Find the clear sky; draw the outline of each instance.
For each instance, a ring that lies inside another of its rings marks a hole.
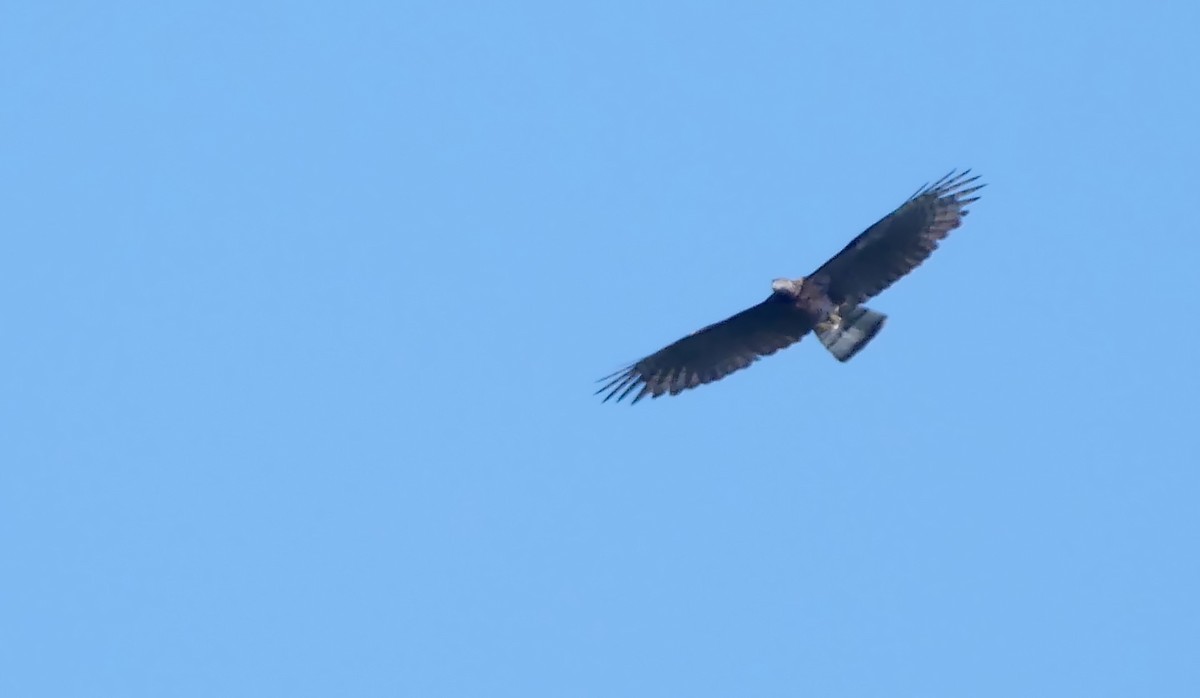
[[[1200,392],[1196,200],[1200,113],[1200,3],[798,3],[117,2],[9,2],[0,16],[0,696],[525,696],[1194,696],[1200,681]],[[772,277],[804,275],[920,186],[954,168],[972,167],[989,184],[967,220],[925,266],[871,303],[891,320],[867,350],[843,366],[811,339],[710,387],[633,406],[600,403],[595,378],[766,297]]]

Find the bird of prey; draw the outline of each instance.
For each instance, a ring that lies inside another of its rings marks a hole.
[[[883,327],[887,316],[862,305],[924,262],[952,230],[960,226],[968,205],[980,198],[972,195],[984,186],[968,170],[957,174],[953,171],[932,184],[922,187],[899,207],[867,229],[807,277],[774,279],[769,298],[724,320],[701,329],[601,380],[605,402],[615,397],[618,402],[632,395],[632,405],[647,396],[677,395],[683,391],[721,379],[801,340],[810,330],[837,360],[847,362],[867,345]]]

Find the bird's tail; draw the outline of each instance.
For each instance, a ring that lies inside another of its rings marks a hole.
[[[887,316],[863,306],[857,306],[843,314],[841,324],[835,329],[824,331],[816,331],[817,336],[825,347],[841,362],[848,361],[870,342],[881,329],[885,323]]]

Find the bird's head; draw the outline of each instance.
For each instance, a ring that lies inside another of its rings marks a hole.
[[[777,278],[772,281],[772,288],[773,292],[782,294],[795,295],[799,292],[799,289],[803,279],[794,280],[785,278]]]

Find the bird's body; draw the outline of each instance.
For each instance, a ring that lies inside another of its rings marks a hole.
[[[605,401],[615,397],[619,401],[631,395],[633,404],[648,395],[655,398],[716,381],[802,339],[809,331],[815,333],[821,342],[839,361],[846,362],[861,350],[881,331],[887,316],[861,305],[921,264],[968,212],[964,207],[980,197],[964,198],[984,186],[967,187],[979,177],[966,178],[969,170],[958,175],[951,174],[919,190],[902,205],[855,238],[845,248],[806,277],[773,280],[771,294],[766,300],[733,316],[695,332],[607,378],[597,393],[606,392]]]

